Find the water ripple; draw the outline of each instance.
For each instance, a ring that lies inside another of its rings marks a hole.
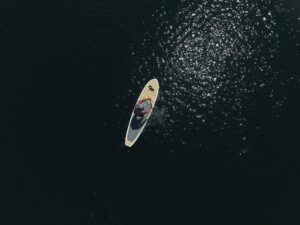
[[[247,152],[249,127],[254,126],[256,130],[258,125],[248,125],[253,123],[247,114],[250,108],[255,108],[255,103],[251,102],[251,98],[258,93],[265,92],[269,95],[273,92],[274,81],[278,79],[278,73],[274,66],[274,60],[279,54],[279,37],[277,20],[274,15],[279,13],[278,6],[267,2],[252,3],[248,0],[226,1],[213,1],[207,0],[200,4],[193,1],[182,0],[176,12],[162,8],[155,16],[156,21],[145,37],[141,49],[133,50],[133,55],[138,65],[137,69],[133,74],[133,81],[137,86],[154,76],[158,78],[161,84],[161,102],[168,109],[167,118],[161,128],[161,135],[170,138],[181,130],[195,134],[197,130],[208,130],[221,139],[231,140],[226,144],[232,148],[232,143],[236,143],[239,154]],[[203,142],[200,134],[198,139],[188,140],[195,143]],[[179,139],[186,143],[187,139]]]

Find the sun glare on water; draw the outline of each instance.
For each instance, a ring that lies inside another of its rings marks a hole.
[[[152,17],[156,18],[156,22],[146,35],[141,48],[133,51],[137,65],[137,71],[133,75],[132,79],[135,84],[145,82],[152,77],[157,77],[161,85],[160,100],[167,109],[166,118],[161,129],[161,135],[172,140],[174,133],[180,131],[195,132],[202,129],[208,129],[220,138],[228,138],[237,143],[240,155],[248,150],[248,132],[249,124],[248,111],[256,106],[251,100],[257,93],[265,92],[269,99],[273,97],[273,84],[278,78],[278,73],[274,65],[274,61],[279,51],[279,36],[276,18],[272,15],[278,13],[276,5],[263,1],[258,4],[246,0],[228,1],[211,1],[207,0],[200,4],[192,1],[181,1],[178,8],[171,10],[161,9]],[[259,125],[251,125],[253,129],[259,130]],[[200,142],[200,136],[196,142]],[[188,142],[183,139],[182,143]]]

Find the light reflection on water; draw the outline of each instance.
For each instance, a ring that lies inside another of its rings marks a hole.
[[[250,100],[258,93],[264,93],[270,101],[277,102],[273,99],[275,91],[273,87],[280,74],[276,69],[274,61],[279,52],[279,38],[277,22],[275,16],[281,8],[268,2],[256,4],[246,0],[228,1],[205,1],[200,4],[183,0],[178,7],[176,12],[162,8],[154,16],[156,22],[146,35],[141,48],[133,50],[132,55],[137,65],[137,70],[133,73],[132,80],[136,86],[141,86],[149,79],[156,76],[161,84],[160,102],[167,110],[163,124],[159,127],[162,138],[148,136],[153,141],[163,143],[167,140],[175,141],[174,135],[180,136],[179,132],[190,132],[197,134],[197,130],[209,130],[221,140],[228,139],[227,148],[237,148],[237,154],[245,154],[250,146],[248,134],[250,128],[259,131],[260,125],[250,120],[248,113],[256,107],[255,102]],[[193,140],[181,138],[181,144],[192,142],[197,145],[202,143],[200,132],[199,137]],[[151,126],[146,129],[152,133]]]

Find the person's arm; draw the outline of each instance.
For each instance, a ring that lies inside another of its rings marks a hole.
[[[140,100],[136,103],[135,108],[136,108],[141,104],[142,100]]]
[[[143,115],[144,114],[147,114],[152,110],[150,109],[146,110],[142,110]]]

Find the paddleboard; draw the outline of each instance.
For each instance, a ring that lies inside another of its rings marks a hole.
[[[130,119],[126,134],[125,141],[125,145],[129,147],[131,147],[137,140],[141,134],[146,125],[151,114],[158,96],[159,88],[159,84],[157,79],[152,79],[146,84],[138,98],[136,102],[136,104],[141,100],[146,99],[150,99],[152,107],[151,108],[148,114],[143,117],[136,116],[133,109]]]

